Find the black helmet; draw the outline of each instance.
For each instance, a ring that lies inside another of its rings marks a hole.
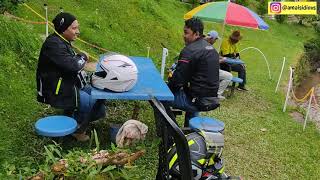
[[[208,138],[206,137],[212,136],[207,134],[206,132],[194,132],[187,135],[186,134],[186,138],[188,142],[190,152],[191,166],[192,164],[193,179],[198,180],[205,174],[209,173],[216,176],[220,176],[223,172],[223,162],[221,158],[222,147],[217,147],[222,145],[218,142],[215,147],[209,146],[204,137]],[[169,173],[172,179],[182,179],[179,171],[179,166],[177,154],[175,144],[168,150],[169,169]],[[214,133],[218,135],[223,138],[223,135],[220,133]]]

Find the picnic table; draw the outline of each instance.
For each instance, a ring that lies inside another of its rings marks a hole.
[[[154,65],[151,59],[143,57],[130,57],[136,65],[138,69],[138,80],[135,86],[129,91],[120,93],[106,90],[101,90],[94,88],[91,92],[91,97],[94,99],[122,100],[151,100],[151,97],[154,97],[160,101],[173,101],[174,97],[170,90],[162,79],[158,71]],[[101,71],[101,68],[98,63],[97,67],[97,71]],[[100,61],[102,60],[104,56],[100,57]]]
[[[178,156],[180,167],[180,171],[182,175],[182,179],[187,180],[192,180],[192,175],[190,154],[187,141],[183,133],[173,120],[169,117],[164,108],[161,102],[164,101],[174,101],[174,96],[161,77],[159,71],[158,71],[150,58],[142,57],[130,57],[136,65],[138,70],[138,80],[136,84],[132,89],[127,92],[121,92],[123,93],[101,90],[93,88],[91,92],[91,98],[95,99],[118,100],[140,100],[149,101],[155,113],[160,114],[160,116],[155,116],[157,134],[163,139],[159,146],[159,160],[158,175],[156,176],[161,176],[161,179],[167,179],[169,175],[168,174],[168,167],[167,152],[169,148],[168,141],[168,135],[172,136],[175,143],[176,143]],[[102,70],[98,63],[97,67],[97,71]],[[104,56],[100,56],[100,61],[104,60]]]
[[[241,60],[240,59],[226,58],[227,59],[223,62],[230,64],[243,64],[245,63]]]

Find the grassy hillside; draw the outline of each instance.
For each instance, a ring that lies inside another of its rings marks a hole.
[[[26,162],[30,161],[30,160],[34,143],[32,138],[35,138],[32,127],[34,120],[40,116],[40,107],[36,102],[34,98],[35,93],[34,89],[35,85],[34,77],[35,71],[35,66],[38,52],[41,42],[38,36],[34,35],[32,26],[26,26],[26,25],[9,21],[1,15],[0,17],[0,30],[1,34],[0,41],[0,91],[1,95],[0,100],[0,117],[1,121],[0,128],[1,143],[0,154],[0,161],[2,165],[6,161],[18,164],[17,161]],[[0,168],[2,172],[4,169]]]
[[[294,25],[279,24],[272,21],[267,21],[270,26],[270,31],[259,31],[240,28],[244,37],[240,45],[241,49],[251,46],[259,48],[266,56],[270,65],[273,80],[269,80],[265,63],[261,55],[252,49],[242,53],[241,57],[246,63],[248,71],[248,86],[251,90],[246,93],[236,92],[235,96],[223,102],[220,110],[202,114],[218,118],[226,123],[225,135],[226,143],[224,154],[227,172],[236,175],[241,175],[247,179],[317,179],[320,175],[319,161],[320,147],[319,133],[312,124],[308,124],[306,131],[302,133],[302,125],[295,122],[286,113],[282,113],[282,105],[284,101],[284,93],[274,93],[276,83],[283,57],[286,56],[288,62],[284,73],[287,77],[288,64],[294,64],[302,49],[303,42],[315,34],[312,29]],[[29,166],[31,172],[39,164],[43,164],[44,156],[43,145],[50,144],[50,140],[36,136],[33,127],[34,122],[41,117],[55,112],[36,102],[35,97],[35,69],[41,42],[38,35],[43,35],[45,29],[43,25],[27,25],[9,20],[5,17],[0,16],[0,101],[0,118],[2,122],[0,126],[0,164],[4,165],[0,170],[1,176],[6,177],[6,173],[17,173],[23,167]],[[49,9],[49,18],[52,19],[62,6],[65,11],[74,13],[80,22],[81,28],[81,38],[109,50],[136,56],[147,56],[147,47],[151,47],[150,55],[156,65],[160,67],[162,44],[169,49],[168,67],[183,45],[182,37],[183,19],[183,14],[189,10],[189,6],[178,1],[162,0],[132,0],[128,1],[118,0],[91,1],[79,0],[62,1],[52,0],[47,2]],[[147,103],[140,103],[144,110],[138,117],[149,126],[149,134],[145,146],[148,153],[136,163],[137,167],[124,171],[132,179],[153,179],[156,173],[157,155],[155,132],[152,113]],[[107,118],[93,125],[98,131],[102,148],[108,147],[106,127],[110,121],[123,121],[130,117],[131,113],[132,102],[110,104],[110,107],[116,105],[118,109],[127,111],[111,109]],[[15,14],[28,20],[41,21],[38,17],[23,6],[19,6]],[[63,147],[65,151],[69,150],[74,147],[78,149],[88,150],[88,144],[75,143],[70,137],[64,141]],[[37,11],[43,13],[43,1],[31,0],[27,3]],[[78,46],[96,56],[103,53],[77,42]],[[213,28],[221,32],[221,24],[207,23],[206,32]],[[223,37],[227,37],[233,29],[240,29],[236,27],[227,27]],[[286,81],[284,77],[281,89],[285,87]],[[260,130],[266,127],[266,131]]]
[[[188,5],[182,4],[176,1],[171,1],[167,0],[161,1],[138,0],[124,1],[71,1],[64,4],[58,1],[48,1],[49,19],[53,19],[56,14],[59,13],[59,8],[63,7],[64,11],[71,12],[77,17],[80,22],[81,38],[94,43],[109,50],[129,55],[134,55],[147,56],[147,47],[151,47],[150,56],[156,59],[161,59],[162,45],[173,50],[178,51],[182,45],[181,36],[182,34],[181,29],[183,22],[182,16],[187,9]],[[21,6],[17,14],[26,18],[42,21],[39,17],[35,15],[25,7]],[[34,8],[37,12],[44,14],[43,2],[37,1],[30,1],[29,5]],[[44,33],[44,26],[37,27],[39,33]],[[88,52],[92,51],[84,47]],[[77,43],[78,46],[82,45]]]

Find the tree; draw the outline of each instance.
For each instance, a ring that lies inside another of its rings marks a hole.
[[[263,15],[267,13],[268,11],[268,1],[264,0],[260,0],[260,2],[257,8],[257,12],[259,15]]]
[[[1,15],[4,11],[10,11],[8,12],[15,10],[17,6],[20,1],[18,0],[1,0],[2,2],[0,4],[0,11]]]

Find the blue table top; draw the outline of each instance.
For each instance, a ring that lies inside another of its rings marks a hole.
[[[132,89],[127,92],[123,92],[119,93],[120,92],[105,91],[93,88],[91,92],[91,98],[96,99],[104,99],[125,100],[151,100],[151,97],[154,97],[161,101],[165,100],[170,101],[174,101],[174,96],[166,84],[162,79],[158,71],[150,58],[142,57],[130,57],[136,65],[138,69],[138,80],[136,84]],[[104,57],[105,56],[100,56],[100,62]],[[100,67],[96,68],[99,70]]]
[[[244,64],[244,62],[242,60],[238,59],[226,58],[225,62],[229,64]]]

